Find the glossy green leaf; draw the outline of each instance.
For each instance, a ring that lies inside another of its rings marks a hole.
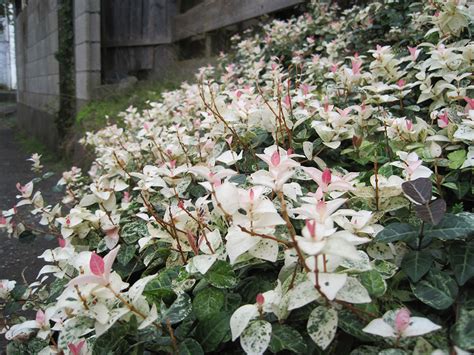
[[[461,286],[465,284],[468,280],[474,276],[474,242],[470,241],[472,242],[467,243],[463,243],[459,242],[455,244],[450,246],[448,255],[451,267],[454,272],[457,281]]]
[[[416,282],[420,280],[429,270],[433,262],[433,258],[431,254],[428,250],[423,250],[421,251],[415,250],[407,253],[404,257],[401,264],[401,269],[405,272],[412,282]]]
[[[188,338],[179,344],[179,355],[202,355],[205,353],[204,352],[200,344],[195,340],[191,338]]]
[[[412,284],[411,287],[414,294],[420,301],[436,309],[441,310],[448,308],[452,305],[458,293],[458,287],[455,280],[445,273],[437,270],[431,270],[426,277],[416,284]]]
[[[234,287],[237,283],[237,278],[233,270],[231,265],[229,263],[222,260],[218,260],[208,271],[203,277],[212,285],[218,288],[229,288]]]
[[[193,301],[193,309],[197,318],[201,320],[206,318],[214,314],[219,312],[223,307],[225,303],[225,294],[222,290],[210,287],[203,290],[196,295]]]
[[[406,241],[417,237],[419,232],[416,227],[406,223],[392,223],[387,226],[380,232],[376,235],[375,240],[377,242],[386,242]]]
[[[297,354],[303,354],[307,353],[307,347],[300,333],[296,330],[288,325],[276,323],[272,325],[272,334],[270,343],[269,348],[273,353],[277,353],[281,351],[286,350],[291,351]]]

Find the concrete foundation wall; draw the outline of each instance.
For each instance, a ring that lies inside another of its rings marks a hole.
[[[16,18],[16,59],[18,75],[18,100],[19,108],[18,113],[20,125],[27,133],[32,134],[52,147],[56,147],[58,143],[57,138],[57,130],[54,122],[59,111],[60,99],[60,77],[59,64],[55,57],[58,47],[58,0],[30,0],[27,5]],[[99,86],[101,81],[100,36],[100,0],[74,0],[74,42],[76,98],[78,109],[85,102],[91,99],[91,93],[95,87]]]
[[[33,134],[52,147],[55,147],[57,136],[54,121],[59,108],[59,65],[55,57],[58,47],[58,29],[57,0],[30,0],[27,7],[17,16],[15,37],[16,43],[16,50],[18,106],[18,116],[20,127],[29,134]]]

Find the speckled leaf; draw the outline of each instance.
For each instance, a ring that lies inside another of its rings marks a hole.
[[[323,306],[319,306],[312,311],[310,315],[308,320],[307,327],[308,334],[311,338],[321,349],[325,350],[330,344],[334,338],[336,334],[338,321],[338,316],[337,311],[331,308],[327,308]]]
[[[343,287],[339,290],[337,294],[336,299],[343,301],[348,302],[355,304],[368,303],[372,301],[367,290],[360,282],[357,278],[353,277],[348,277],[346,282]]]
[[[222,290],[214,288],[206,288],[200,292],[196,295],[193,301],[193,309],[196,316],[200,320],[210,316],[220,311],[224,305],[225,301],[225,294]]]
[[[454,325],[451,332],[451,336],[455,344],[461,348],[467,350],[474,351],[474,309],[469,309],[466,307],[461,307],[457,321]]]
[[[177,299],[173,303],[167,310],[163,305],[161,311],[161,319],[162,323],[170,322],[171,324],[175,324],[181,321],[187,317],[191,313],[192,309],[191,300],[189,296],[185,293],[178,295]]]
[[[240,343],[244,351],[249,355],[259,355],[264,353],[270,343],[272,331],[272,327],[270,323],[266,321],[262,320],[257,320],[250,323],[249,325],[240,336]]]
[[[360,280],[362,284],[368,291],[370,295],[377,297],[381,296],[386,292],[387,288],[387,284],[378,271],[373,270],[360,274]]]
[[[218,288],[229,288],[235,286],[237,282],[236,276],[230,264],[222,260],[218,260],[208,271],[203,277],[212,285]]]

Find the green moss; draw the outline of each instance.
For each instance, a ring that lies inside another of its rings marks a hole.
[[[42,156],[41,161],[44,164],[46,164],[49,170],[60,171],[69,170],[67,169],[72,163],[63,157],[59,157],[57,152],[54,152],[45,145],[39,140],[31,136],[22,133],[19,129],[15,140],[19,143],[21,150],[29,154],[37,153]]]
[[[121,91],[111,89],[111,92],[103,94],[102,98],[91,101],[81,108],[76,117],[76,127],[80,132],[93,131],[103,128],[107,122],[107,117],[110,122],[114,123],[121,124],[118,114],[131,106],[137,107],[139,109],[143,109],[147,107],[146,101],[156,101],[160,99],[163,92],[177,88],[179,84],[169,81],[164,82],[150,81],[144,81],[139,83],[132,88]]]

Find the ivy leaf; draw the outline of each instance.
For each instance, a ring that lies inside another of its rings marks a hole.
[[[387,288],[387,284],[378,271],[373,270],[360,274],[360,280],[363,286],[366,288],[370,295],[377,297],[381,296],[386,292]]]
[[[418,237],[418,230],[413,226],[409,224],[405,223],[392,223],[387,226],[380,232],[376,235],[375,240],[377,242],[382,242],[389,243],[387,242],[406,241]]]
[[[449,240],[462,238],[467,237],[473,233],[474,233],[474,219],[473,214],[469,213],[463,213],[458,215],[446,214],[445,216],[438,225],[434,226],[430,226],[426,228],[424,233],[425,237],[436,238],[442,240]]]
[[[218,288],[230,288],[236,285],[238,280],[230,264],[222,260],[218,260],[208,271],[203,277],[212,285]]]
[[[401,186],[403,191],[410,199],[419,204],[424,205],[431,201],[432,193],[432,184],[430,178],[417,178],[419,179],[404,182]]]
[[[459,312],[459,316],[457,321],[454,325],[451,332],[451,336],[455,344],[461,348],[468,351],[474,351],[474,309],[470,309],[466,307],[461,307]]]
[[[448,165],[450,169],[457,169],[461,167],[466,159],[467,154],[465,150],[458,150],[448,154],[449,164],[450,165]]]
[[[188,338],[179,344],[179,355],[204,355],[204,352],[200,344],[195,340],[191,338]]]
[[[361,330],[365,327],[365,325],[360,318],[350,311],[345,309],[338,312],[338,326],[345,332],[365,342],[370,342],[374,338]]]
[[[299,332],[293,328],[287,325],[277,324],[278,323],[272,325],[272,334],[269,346],[269,348],[273,353],[277,353],[286,350],[291,351],[297,354],[303,354],[307,353],[307,347],[305,342],[303,338]]]
[[[243,350],[248,354],[256,355],[263,354],[268,347],[270,343],[272,332],[272,327],[270,323],[264,320],[258,320],[251,322],[249,326],[244,330],[240,337],[240,343]]]
[[[204,319],[214,314],[219,312],[223,307],[225,302],[225,294],[222,290],[214,288],[206,288],[200,292],[196,295],[193,301],[193,309],[196,316],[199,320]]]
[[[168,309],[167,309],[163,302],[160,310],[161,312],[161,317],[162,323],[166,323],[175,324],[181,321],[187,317],[192,311],[191,298],[185,293],[181,293],[183,294],[178,295],[177,299],[173,303]]]
[[[199,322],[196,329],[195,334],[197,339],[205,351],[206,352],[212,352],[217,348],[224,338],[230,331],[230,327],[229,323],[230,319],[230,315],[224,312],[220,312],[213,315],[206,319]]]
[[[455,280],[445,273],[437,270],[430,270],[426,278],[420,281],[415,285],[411,284],[412,291],[417,298],[424,303],[436,309],[441,310],[446,309],[452,305],[458,293],[458,287]]]
[[[146,286],[144,290],[143,294],[150,302],[154,302],[160,304],[161,299],[170,300],[175,295],[172,289],[172,284],[173,280],[177,278],[180,272],[181,267],[176,266],[169,268],[165,269],[159,273],[157,277],[150,281]]]
[[[338,316],[337,311],[332,308],[327,308],[323,306],[319,306],[312,311],[309,317],[307,325],[307,330],[308,334],[311,338],[321,349],[325,350],[330,344],[334,338],[336,334],[338,321]]]
[[[401,264],[401,268],[408,276],[412,282],[418,282],[429,270],[433,262],[433,258],[430,252],[426,250],[421,251],[411,251],[405,255],[403,259]]]
[[[453,271],[457,281],[460,286],[464,285],[468,280],[474,276],[474,242],[464,243],[459,242],[452,245],[449,249],[448,257]]]
[[[414,205],[414,209],[416,213],[417,217],[418,217],[423,221],[429,223],[433,225],[438,225],[443,218],[445,214],[446,210],[446,202],[442,199],[438,199],[427,205]]]

